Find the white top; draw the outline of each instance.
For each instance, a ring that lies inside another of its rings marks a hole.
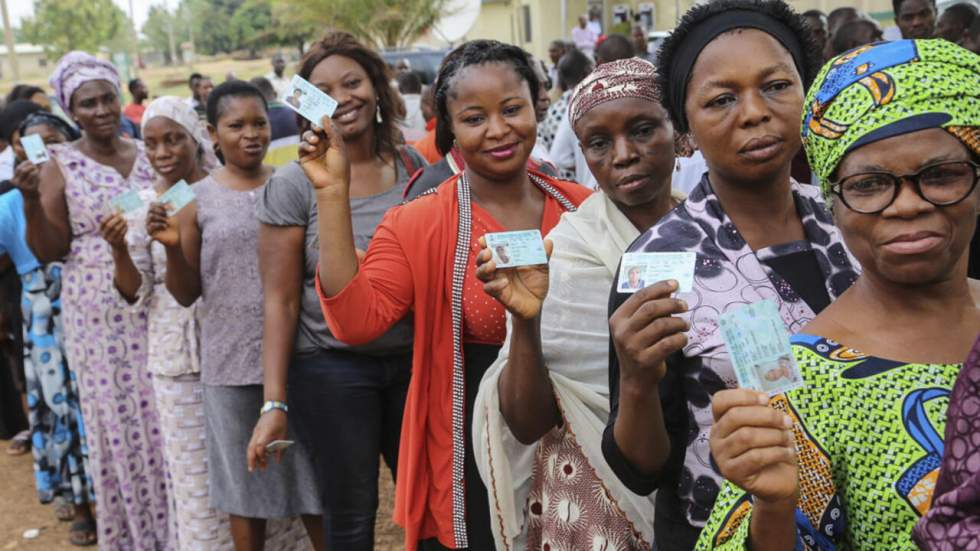
[[[286,92],[289,86],[290,80],[284,76],[279,78],[273,71],[264,76],[272,85],[276,93],[276,98],[282,98]]]
[[[406,110],[406,115],[404,121],[400,122],[399,126],[402,131],[407,142],[412,142],[422,139],[426,133],[426,122],[421,111],[421,94],[403,94],[402,96]]]
[[[0,181],[8,180],[12,179],[16,165],[16,160],[14,152],[11,146],[8,145],[0,154]]]
[[[584,29],[576,25],[571,31],[571,37],[576,47],[580,50],[589,55],[593,52],[598,35],[595,34],[588,26]]]

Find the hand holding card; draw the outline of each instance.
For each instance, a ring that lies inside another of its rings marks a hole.
[[[21,137],[21,144],[29,160],[36,165],[42,164],[50,159],[48,152],[41,136],[37,134],[31,134]]]
[[[772,395],[782,393],[804,385],[792,351],[789,333],[779,313],[777,303],[770,298],[725,312],[719,317],[719,327],[730,357],[740,387],[753,389]]]
[[[190,187],[185,180],[180,180],[158,198],[158,202],[167,206],[168,211],[171,215],[175,214],[196,198],[194,191]]]
[[[282,99],[285,104],[319,128],[322,124],[322,119],[332,117],[338,105],[337,101],[298,75],[294,75],[287,90]]]
[[[485,237],[487,247],[491,252],[497,269],[543,264],[547,264],[548,260],[541,235],[540,230],[526,230],[509,232],[487,233]]]
[[[485,283],[484,291],[502,304],[515,318],[530,320],[539,315],[549,287],[549,272],[547,263],[530,265],[509,269],[498,269],[495,254],[488,244],[487,235],[478,240],[482,248],[476,259],[477,266],[476,277]],[[550,256],[553,245],[551,241],[545,239],[543,245],[546,261]]]

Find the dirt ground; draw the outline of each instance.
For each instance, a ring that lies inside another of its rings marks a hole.
[[[70,523],[63,523],[56,520],[52,507],[39,504],[34,490],[31,455],[13,457],[6,454],[8,441],[0,441],[0,511],[0,551],[19,550],[52,551],[68,551],[80,549],[68,544],[68,530]],[[387,470],[382,468],[380,487],[380,507],[376,526],[375,551],[396,551],[402,548],[402,530],[391,521],[394,488]],[[41,529],[39,537],[33,540],[23,539],[23,532],[31,528]]]

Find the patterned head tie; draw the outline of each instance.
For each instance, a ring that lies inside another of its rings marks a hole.
[[[58,103],[66,113],[70,113],[70,103],[73,93],[82,85],[93,80],[104,80],[112,84],[118,93],[120,89],[120,83],[117,70],[111,63],[100,60],[85,52],[79,51],[72,51],[61,58],[49,80],[50,84],[55,92]]]
[[[811,87],[806,99],[802,125],[802,141],[811,167],[820,178],[826,196],[834,173],[843,157],[855,148],[891,137],[931,128],[943,128],[957,137],[976,154],[980,155],[980,56],[942,39],[926,40],[903,40],[860,47],[835,58],[825,65]]]
[[[203,150],[203,167],[208,171],[221,167],[213,151],[213,146],[208,131],[194,109],[182,98],[174,96],[162,96],[152,101],[145,110],[141,122],[141,132],[145,132],[146,124],[155,117],[162,117],[168,119],[182,127]]]
[[[598,65],[575,89],[569,102],[569,121],[573,128],[579,119],[594,108],[606,102],[623,98],[639,98],[658,103],[661,101],[661,94],[656,82],[656,69],[650,62],[637,58],[628,58]]]

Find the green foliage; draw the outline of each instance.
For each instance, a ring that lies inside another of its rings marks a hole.
[[[24,39],[35,44],[46,45],[50,58],[57,58],[71,50],[82,50],[93,52],[122,35],[126,28],[127,20],[122,10],[114,4],[112,0],[34,0],[34,17],[22,21],[21,33]]]
[[[144,45],[149,49],[163,53],[165,63],[171,64],[175,61],[171,59],[169,33],[172,25],[175,48],[178,60],[182,60],[182,52],[180,45],[190,39],[189,27],[181,16],[181,12],[171,13],[159,6],[150,6],[147,19],[142,28],[142,32],[145,38]]]
[[[347,30],[362,40],[377,47],[390,48],[407,46],[424,34],[446,11],[448,0],[280,0],[283,4],[293,8],[291,20],[303,19],[308,22],[312,21],[324,28],[334,28]]]

